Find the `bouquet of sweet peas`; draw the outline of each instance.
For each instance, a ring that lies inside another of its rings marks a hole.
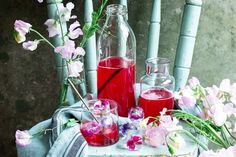
[[[83,77],[81,77],[81,73],[83,70],[83,57],[85,53],[84,47],[86,42],[99,28],[98,21],[101,16],[103,10],[108,0],[99,1],[100,5],[97,11],[92,12],[92,20],[91,24],[85,24],[82,29],[76,15],[72,15],[72,11],[75,7],[72,2],[68,2],[65,6],[62,4],[59,5],[56,0],[52,0],[52,1],[56,7],[55,18],[47,19],[44,24],[47,28],[49,38],[56,37],[60,39],[61,43],[60,45],[55,45],[48,39],[35,29],[33,27],[30,23],[25,22],[21,20],[16,20],[14,24],[14,37],[17,43],[22,43],[23,48],[26,50],[32,51],[36,50],[39,44],[43,42],[47,43],[51,47],[55,53],[59,55],[65,64],[66,65],[60,65],[65,67],[66,71],[62,71],[60,78],[63,78],[60,93],[60,100],[59,104],[63,105],[67,104],[67,99],[66,94],[67,96],[68,86],[67,79],[76,80],[82,82]],[[35,33],[38,38],[33,40],[26,41],[26,35],[31,33]],[[82,36],[82,39],[77,46],[75,41]],[[39,4],[43,2],[43,0],[38,0]],[[65,27],[70,24],[68,29]],[[65,75],[67,75],[65,79]]]
[[[233,120],[236,114],[236,83],[231,84],[229,79],[225,79],[221,82],[219,87],[215,85],[209,87],[203,88],[197,78],[193,77],[184,88],[174,94],[178,105],[183,111],[173,111],[173,116],[186,122],[186,124],[192,128],[194,128],[196,132],[205,137],[211,144],[215,148],[219,148],[215,152],[211,150],[207,150],[201,153],[200,157],[211,156],[221,156],[225,155],[234,157],[236,154],[236,139],[235,135],[236,131],[236,125]]]

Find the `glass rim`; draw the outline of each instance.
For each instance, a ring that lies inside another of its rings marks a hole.
[[[162,57],[158,57],[154,58],[149,58],[145,60],[145,62],[147,65],[152,64],[170,64],[171,61],[169,59]],[[154,62],[155,61],[157,62]]]
[[[123,15],[125,15],[127,13],[127,9],[125,5],[119,4],[112,4],[108,5],[106,9],[106,13],[110,15],[116,13]]]
[[[95,111],[93,110],[95,109],[91,109],[90,106],[95,105],[94,104],[94,103],[100,100],[104,100],[108,101],[110,106],[110,110],[104,113],[114,113],[112,112],[117,111],[118,105],[116,101],[109,99],[101,98],[103,99],[92,99],[87,101],[88,106],[91,112]],[[91,102],[91,105],[90,104]]]

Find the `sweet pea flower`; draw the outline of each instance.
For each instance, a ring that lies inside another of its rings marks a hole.
[[[31,27],[32,27],[32,25],[21,20],[16,20],[14,24],[15,34],[14,32],[14,37],[17,43],[21,43],[25,41],[26,39],[25,35],[29,32]]]
[[[139,145],[139,146],[142,145],[142,137],[138,135],[132,135],[127,141],[126,145],[128,149],[132,151],[137,150],[138,150],[137,147]],[[142,148],[140,147],[138,147],[138,148]]]
[[[191,88],[195,88],[197,85],[201,85],[200,84],[199,80],[195,77],[191,77],[193,78],[189,79],[189,81],[188,81]]]
[[[71,40],[67,40],[64,45],[56,47],[55,50],[55,52],[61,54],[61,57],[65,59],[71,59],[73,54],[75,50],[75,42]]]
[[[71,24],[69,28],[69,32],[68,36],[72,39],[75,39],[79,37],[79,35],[83,35],[83,33],[81,29],[80,27],[79,29],[80,23],[77,21],[75,21],[75,22]]]
[[[80,76],[80,72],[84,71],[83,70],[83,63],[79,61],[74,61],[68,64],[68,71],[69,77],[79,77]]]
[[[229,93],[230,91],[230,80],[229,79],[225,79],[221,81],[220,86],[221,87],[219,87],[221,91]]]
[[[71,2],[70,2],[66,4],[66,7],[65,7],[62,5],[58,6],[58,8],[60,15],[60,19],[62,22],[66,22],[70,20],[71,18],[71,12],[73,8],[74,10],[74,4]]]
[[[162,129],[164,128],[156,127],[151,127],[146,129],[144,137],[145,137],[144,140],[145,138],[145,143],[151,146],[156,147],[166,144],[165,143],[166,130]]]
[[[21,146],[25,146],[31,143],[31,139],[32,137],[27,130],[23,131],[17,130],[15,134],[16,141],[15,141],[17,145]]]
[[[49,33],[49,37],[53,37],[57,35],[60,35],[60,26],[56,20],[52,19],[48,19],[44,24],[48,27],[47,29]]]
[[[212,106],[211,107],[209,111],[208,110],[208,114],[212,119],[213,121],[217,126],[221,126],[225,123],[227,119],[227,115],[224,111],[224,105],[222,104],[216,104]]]
[[[220,89],[215,85],[211,86],[213,87],[207,87],[206,90],[207,91],[209,95],[213,95],[213,96],[217,97],[217,96],[220,91]]]
[[[33,40],[35,41],[28,41],[23,43],[22,45],[25,50],[33,51],[36,50],[39,43],[39,41],[37,40]]]
[[[85,50],[81,47],[77,47],[74,51],[73,55],[73,59],[75,59],[78,55],[83,56],[85,55]]]
[[[32,26],[32,25],[21,20],[16,20],[14,24],[14,27],[15,31],[16,31],[22,34],[22,35],[26,35],[30,30],[30,29]]]
[[[190,108],[195,106],[197,101],[196,102],[196,98],[195,97],[190,95],[185,95],[187,96],[182,96],[178,101],[178,105],[182,108]]]
[[[19,32],[14,31],[16,32],[14,32],[14,37],[17,43],[21,43],[25,41],[26,39],[25,35]]]

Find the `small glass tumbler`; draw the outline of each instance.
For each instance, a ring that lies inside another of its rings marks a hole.
[[[91,111],[94,115],[98,121],[97,123],[94,119],[87,118],[83,118],[82,122],[81,120],[81,125],[80,130],[85,139],[90,146],[106,146],[111,145],[115,143],[119,140],[118,116],[117,111],[117,104],[115,101],[107,99],[102,99],[96,100],[98,99],[88,100],[88,105]]]

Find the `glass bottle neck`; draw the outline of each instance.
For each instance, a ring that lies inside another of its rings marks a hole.
[[[106,11],[106,13],[108,17],[111,16],[116,16],[125,17],[127,13],[127,11],[126,6],[118,4],[110,4],[112,5],[108,5]]]
[[[146,75],[154,75],[156,74],[169,75],[169,60],[168,60],[164,58],[152,58],[154,59],[150,59],[146,60]]]

